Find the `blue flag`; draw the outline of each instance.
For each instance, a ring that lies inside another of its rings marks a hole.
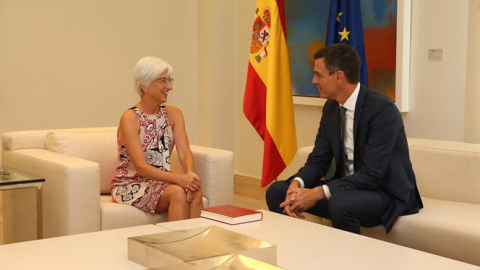
[[[341,43],[346,43],[351,45],[356,50],[360,57],[361,64],[360,75],[360,82],[366,86],[368,86],[367,66],[365,54],[361,13],[359,0],[331,0],[328,22],[326,40],[326,44]]]

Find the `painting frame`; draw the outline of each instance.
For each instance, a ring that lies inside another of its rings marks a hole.
[[[400,112],[408,112],[409,108],[410,68],[410,52],[411,30],[411,0],[397,0],[397,19],[396,42],[396,52],[395,59],[396,57],[395,78],[395,103]],[[325,104],[326,100],[322,98],[292,95],[293,103],[297,105],[319,106],[321,107]]]

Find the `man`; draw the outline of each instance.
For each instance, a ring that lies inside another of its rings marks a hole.
[[[415,176],[409,157],[408,146],[402,118],[394,103],[386,97],[365,87],[359,83],[360,71],[360,58],[353,48],[346,44],[331,44],[315,53],[314,74],[312,82],[318,86],[320,97],[328,99],[325,104],[313,151],[309,155],[305,165],[294,175],[286,181],[274,182],[267,191],[267,203],[270,210],[298,218],[304,218],[304,212],[331,219],[333,227],[359,234],[361,226],[371,227],[383,224],[388,234],[399,215],[417,213],[423,206],[416,184]],[[324,179],[331,166],[334,171],[332,178]]]

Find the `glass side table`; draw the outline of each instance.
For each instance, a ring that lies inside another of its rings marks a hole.
[[[31,192],[31,189],[35,189],[36,191],[37,230],[37,235],[39,239],[43,238],[43,230],[42,201],[42,187],[45,180],[44,178],[33,176],[23,172],[4,166],[0,165],[0,191],[7,191],[20,192],[24,192],[28,190]],[[7,222],[4,215],[3,223]],[[3,210],[5,210],[5,206],[6,205],[2,204]],[[14,227],[19,227],[18,224],[14,224]],[[5,211],[1,212],[5,214]],[[18,213],[15,214],[19,215]]]

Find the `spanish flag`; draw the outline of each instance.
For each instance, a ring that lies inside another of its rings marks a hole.
[[[297,147],[293,106],[291,77],[286,40],[286,31],[283,0],[258,0],[252,32],[249,61],[243,107],[244,113],[264,142],[262,177],[261,187],[264,187],[274,180],[285,168],[295,155]]]

